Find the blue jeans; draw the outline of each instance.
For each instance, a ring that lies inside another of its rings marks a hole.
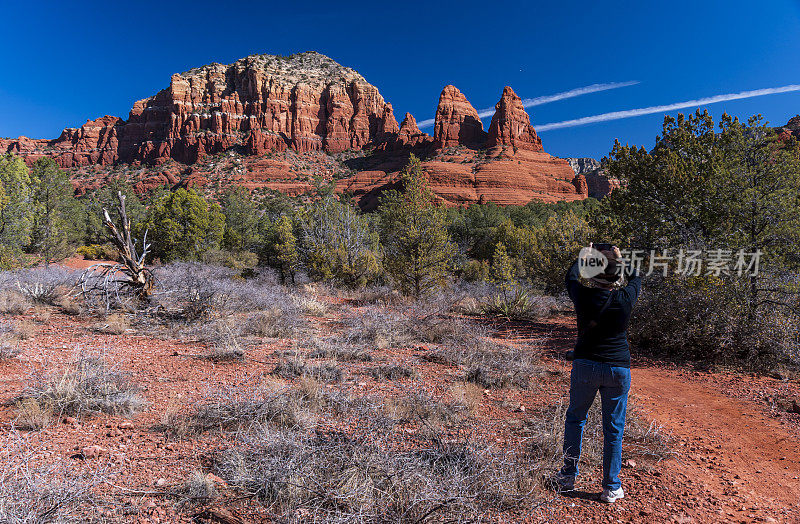
[[[631,381],[630,369],[584,359],[575,359],[571,370],[570,403],[566,416],[563,452],[564,456],[564,465],[561,471],[562,475],[574,477],[578,475],[578,463],[580,458],[583,430],[589,410],[599,390],[601,398],[603,431],[604,437],[603,460],[603,488],[614,490],[622,486],[619,477],[621,466],[621,449],[625,422],[628,393]]]

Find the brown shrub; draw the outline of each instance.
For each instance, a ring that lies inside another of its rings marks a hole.
[[[17,291],[7,289],[0,291],[0,313],[11,315],[20,315],[26,312],[31,303],[27,297]]]
[[[24,422],[33,415],[52,414],[51,419],[63,416],[79,416],[106,413],[118,415],[130,415],[144,407],[144,401],[138,394],[138,388],[129,382],[126,375],[108,367],[103,359],[82,354],[76,361],[63,370],[50,374],[35,374],[31,382],[21,395],[15,399],[20,423]]]

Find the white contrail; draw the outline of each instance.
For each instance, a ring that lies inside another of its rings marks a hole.
[[[542,96],[533,98],[523,99],[522,102],[525,108],[536,106],[592,93],[613,89],[635,85],[639,83],[638,81],[628,81],[626,82],[618,82],[594,84],[551,95]],[[490,107],[478,111],[478,117],[483,118],[494,115],[495,107]],[[435,119],[428,119],[417,123],[419,128],[431,127],[435,123]]]
[[[800,85],[788,85],[783,87],[768,88],[729,94],[724,94],[688,101],[664,105],[612,112],[570,120],[534,126],[537,132],[541,132],[556,129],[585,125],[598,122],[602,122],[676,110],[733,100],[737,100],[782,93],[800,91]]]

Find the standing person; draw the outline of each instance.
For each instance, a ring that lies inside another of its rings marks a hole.
[[[566,288],[576,310],[578,333],[571,373],[570,400],[565,422],[564,447],[564,465],[554,479],[560,492],[573,490],[580,457],[583,431],[589,410],[598,391],[600,392],[604,441],[603,456],[603,490],[600,500],[611,503],[625,496],[619,477],[621,467],[621,449],[631,377],[630,370],[630,356],[627,332],[630,315],[641,291],[641,278],[638,272],[625,267],[619,249],[608,244],[590,244],[589,249],[584,248],[579,259],[570,268],[566,276]],[[605,268],[596,268],[600,253],[608,260]],[[590,257],[595,257],[595,264],[591,263]]]

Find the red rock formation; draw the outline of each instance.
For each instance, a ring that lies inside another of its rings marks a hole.
[[[604,170],[599,169],[586,173],[584,176],[587,184],[588,196],[599,199],[607,195],[621,186],[618,179],[608,177]]]
[[[588,185],[586,177],[583,175],[576,175],[572,181],[573,185],[575,186],[576,192],[584,197],[588,197]]]
[[[521,150],[504,152],[502,147],[487,149],[485,158],[472,152],[458,153],[448,157],[448,161],[428,160],[421,164],[427,176],[431,190],[447,205],[462,205],[491,202],[502,205],[523,205],[533,200],[552,202],[560,200],[579,200],[587,197],[586,181],[577,178],[567,162],[541,151]],[[363,209],[374,209],[377,205],[379,192],[396,187],[399,172],[406,159],[405,155],[381,165],[337,182],[337,191],[353,193]]]
[[[139,161],[157,164],[167,157],[189,164],[206,155],[221,152],[239,144],[252,154],[290,147],[298,151],[315,151],[338,152],[346,149],[363,147],[385,133],[395,133],[399,130],[391,108],[375,88],[354,70],[342,66],[321,54],[310,52],[284,57],[254,54],[229,65],[213,64],[172,76],[169,87],[151,97],[135,103],[126,122],[113,116],[88,122],[78,129],[65,129],[59,138],[52,140],[32,140],[25,138],[0,140],[0,152],[12,152],[25,156],[29,162],[42,155],[52,156],[64,167]]]
[[[495,106],[495,113],[492,118],[488,133],[487,147],[503,145],[536,151],[542,151],[541,140],[530,123],[530,118],[524,108],[521,100],[510,87],[506,86],[503,91],[501,98]]]
[[[776,129],[780,140],[786,141],[793,137],[800,139],[800,115],[797,115],[789,120],[786,125]]]
[[[380,126],[380,132],[386,134],[397,134],[400,129],[396,120],[393,113],[393,106],[389,103],[385,103],[383,115]]]
[[[356,167],[362,171],[337,183],[337,190],[354,192],[365,208],[374,207],[379,191],[396,186],[397,175],[412,152],[421,157],[433,190],[448,206],[490,201],[500,204],[524,204],[532,200],[576,200],[611,188],[597,177],[576,177],[568,163],[545,153],[518,96],[506,86],[487,134],[475,109],[455,86],[445,86],[438,101],[433,138],[421,132],[413,116],[407,112],[401,126],[397,125],[392,106],[360,74],[316,53],[304,53],[287,57],[252,55],[229,65],[212,64],[171,76],[169,87],[133,105],[127,120],[109,116],[89,121],[78,129],[68,128],[55,140],[34,140],[24,137],[0,140],[0,151],[17,153],[30,163],[42,156],[54,157],[62,167],[74,168],[77,193],[107,184],[115,170],[104,166],[127,163],[141,166],[134,175],[122,168],[137,191],[144,192],[163,185],[182,186],[242,185],[251,189],[265,187],[296,195],[312,190],[309,180],[320,175],[327,180]],[[352,163],[325,154],[367,147],[371,152]],[[212,161],[199,162],[205,155],[217,155],[234,147],[246,154],[242,157],[233,151]],[[462,145],[456,152],[439,150]]]
[[[486,134],[483,129],[483,125],[477,112],[462,93],[455,86],[447,85],[443,90],[440,96],[435,116],[434,135],[434,146],[438,148],[452,147],[462,145],[478,147],[486,141]]]
[[[395,149],[400,149],[408,147],[414,147],[431,142],[431,138],[428,134],[421,132],[414,117],[411,113],[406,113],[404,118],[400,126],[396,141],[395,142]]]
[[[415,118],[410,112],[407,112],[401,124],[399,133],[401,137],[409,138],[415,136],[423,134],[419,128]]]

